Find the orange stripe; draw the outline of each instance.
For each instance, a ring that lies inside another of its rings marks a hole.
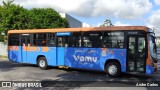
[[[26,51],[37,51],[37,47],[33,46],[32,47],[28,46],[30,47],[26,46],[23,46],[23,50]],[[39,51],[39,50],[38,49],[38,51]]]
[[[8,50],[13,50],[18,51],[19,50],[18,46],[8,46]]]
[[[53,32],[71,32],[86,31],[102,31],[107,30],[105,31],[110,30],[142,30],[147,32],[148,30],[148,28],[144,26],[115,26],[111,27],[98,27],[84,28],[64,28],[50,29],[39,29],[25,30],[10,30],[9,29],[8,34],[11,33],[38,33]]]
[[[40,47],[32,46],[27,47],[29,46],[23,46],[23,50],[26,51],[40,51]],[[47,47],[42,47],[42,52],[48,52],[49,50],[49,48]]]
[[[42,52],[48,52],[49,50],[49,48],[47,47],[42,47]]]

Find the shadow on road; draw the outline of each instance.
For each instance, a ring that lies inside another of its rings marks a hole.
[[[5,72],[13,70],[16,70],[17,67],[36,67],[38,66],[30,64],[18,63],[6,60],[0,60],[0,72]]]
[[[108,77],[105,73],[101,72],[92,71],[84,70],[78,70],[77,72],[77,69],[70,69],[68,70],[64,70],[67,71],[67,72],[56,76],[60,78],[53,80],[55,81],[49,80],[42,80],[42,84],[46,87],[68,87],[69,89],[73,89],[81,87],[136,87],[136,84],[139,83],[156,83],[158,77],[156,77],[153,75],[146,75],[138,74],[140,75],[134,74],[130,74],[124,73],[118,78],[112,78]],[[147,90],[156,90],[160,89],[160,88],[150,87],[146,87]],[[65,69],[61,69],[63,70]]]
[[[12,63],[12,65],[10,61],[0,61],[0,71],[3,72],[14,70],[15,70],[15,67],[19,67],[20,65],[16,63]]]

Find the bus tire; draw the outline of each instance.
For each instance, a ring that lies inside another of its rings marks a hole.
[[[115,78],[120,76],[121,72],[121,68],[119,63],[115,62],[110,62],[105,66],[105,70],[108,76],[110,77],[114,77]]]
[[[44,57],[40,57],[38,60],[38,66],[41,68],[39,69],[46,70],[48,66],[47,63],[46,58]]]

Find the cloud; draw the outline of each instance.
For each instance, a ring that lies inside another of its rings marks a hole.
[[[160,5],[160,0],[154,0],[154,1],[156,5]]]
[[[143,16],[145,14],[150,11],[150,10],[152,6],[152,4],[148,1],[150,0],[99,0],[96,4],[97,8],[95,9],[95,13],[93,14],[98,15],[102,15],[100,14],[112,16],[119,18],[132,19]]]
[[[148,26],[153,27],[160,29],[160,9],[158,10],[153,12],[151,16],[148,18],[147,23],[148,21]]]
[[[114,23],[114,26],[131,26],[131,24],[127,23],[123,23],[119,21],[118,21]]]
[[[24,6],[24,7],[29,9],[34,7],[35,8],[45,8],[50,7],[55,9],[60,12],[63,12],[70,13],[74,14],[78,16],[89,17],[95,17],[100,16],[113,17],[127,19],[133,19],[142,17],[144,15],[150,11],[152,7],[152,3],[147,0],[15,0],[15,3]]]
[[[123,23],[120,21],[118,21],[112,24],[115,26],[131,26],[131,24],[127,23]],[[96,27],[98,27],[104,23],[96,23],[98,24],[94,25]]]
[[[94,26],[93,24],[92,27],[98,27],[102,25],[104,23],[100,22],[98,24],[97,22]]]

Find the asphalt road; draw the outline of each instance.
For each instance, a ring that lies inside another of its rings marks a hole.
[[[160,89],[160,88],[152,87],[135,87],[137,83],[142,83],[142,82],[146,83],[147,82],[151,83],[154,81],[159,81],[160,83],[160,72],[150,75],[141,75],[127,74],[123,74],[118,78],[108,78],[106,74],[102,72],[88,71],[84,70],[68,69],[59,69],[56,67],[51,67],[47,70],[43,70],[39,69],[40,68],[35,65],[27,64],[22,64],[8,61],[7,59],[0,59],[0,81],[42,81],[40,82],[47,81],[53,81],[51,82],[47,82],[48,84],[51,83],[51,85],[49,86],[55,85],[55,83],[62,84],[59,86],[55,88],[58,89],[67,89],[79,89],[88,90],[90,89],[95,90],[99,89],[102,90],[106,89],[107,90],[126,90],[133,90],[137,89],[140,90],[156,90]],[[50,90],[54,88],[53,87],[45,87]],[[40,88],[33,88],[36,89],[42,89]]]

